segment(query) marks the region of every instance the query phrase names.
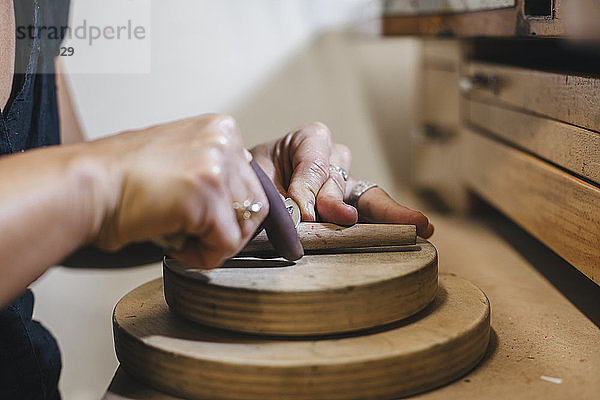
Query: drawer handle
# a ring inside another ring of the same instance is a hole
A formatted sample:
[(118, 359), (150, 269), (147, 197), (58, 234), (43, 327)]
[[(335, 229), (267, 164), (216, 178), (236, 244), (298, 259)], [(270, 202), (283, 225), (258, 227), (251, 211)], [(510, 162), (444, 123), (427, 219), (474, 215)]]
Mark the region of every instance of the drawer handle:
[(480, 73), (477, 73), (472, 76), (465, 76), (461, 77), (459, 83), (461, 91), (465, 93), (470, 93), (476, 88), (487, 89), (495, 95), (499, 95), (499, 77), (496, 75), (488, 75)]
[(442, 143), (446, 142), (453, 136), (451, 131), (438, 125), (430, 123), (425, 123), (417, 127), (413, 132), (413, 137), (418, 140), (423, 140), (434, 141)]

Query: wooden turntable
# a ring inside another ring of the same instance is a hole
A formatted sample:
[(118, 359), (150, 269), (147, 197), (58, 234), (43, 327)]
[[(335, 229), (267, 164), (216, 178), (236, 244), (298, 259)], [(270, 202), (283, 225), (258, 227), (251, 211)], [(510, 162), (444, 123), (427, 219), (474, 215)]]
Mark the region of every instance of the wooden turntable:
[(437, 251), (428, 241), (418, 240), (411, 244), (394, 247), (363, 249), (357, 252), (350, 249), (334, 254), (311, 254), (292, 264), (280, 259), (236, 258), (219, 270), (201, 271), (167, 258), (164, 262), (164, 281), (159, 279), (141, 286), (126, 295), (115, 307), (113, 319), (116, 352), (122, 366), (129, 374), (152, 387), (172, 395), (192, 399), (391, 399), (431, 389), (456, 379), (475, 367), (486, 351), (490, 334), (490, 305), (484, 293), (469, 282), (453, 276), (437, 275)]

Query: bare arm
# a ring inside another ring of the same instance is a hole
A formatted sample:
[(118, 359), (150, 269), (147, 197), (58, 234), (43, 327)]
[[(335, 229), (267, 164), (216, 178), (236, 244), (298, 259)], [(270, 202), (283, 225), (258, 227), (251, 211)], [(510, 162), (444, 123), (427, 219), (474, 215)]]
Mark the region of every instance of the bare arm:
[(83, 142), (85, 139), (71, 99), (70, 89), (67, 83), (62, 63), (58, 57), (55, 59), (56, 73), (57, 96), (60, 122), (60, 135), (62, 144), (70, 144)]
[(97, 193), (103, 179), (101, 169), (79, 156), (77, 146), (42, 149), (0, 158), (0, 181), (3, 189), (0, 193), (0, 226), (3, 232), (0, 239), (0, 253), (3, 257), (0, 284), (0, 305), (6, 304), (21, 293), (29, 284), (35, 280), (49, 267), (57, 263), (63, 257), (90, 240), (94, 231), (98, 229), (102, 219), (101, 210)]
[[(268, 204), (261, 186), (246, 159), (239, 130), (232, 118), (215, 115), (206, 115), (169, 124), (118, 135), (98, 141), (39, 149), (0, 158), (0, 231), (0, 253), (4, 257), (0, 266), (0, 308), (16, 297), (48, 268), (57, 263), (82, 245), (91, 244), (108, 251), (117, 250), (124, 246), (178, 233), (188, 234), (189, 239), (181, 252), (175, 255), (186, 263), (202, 268), (213, 268), (241, 250), (268, 213)], [(238, 222), (231, 203), (245, 199), (252, 199), (266, 205), (251, 219)]]

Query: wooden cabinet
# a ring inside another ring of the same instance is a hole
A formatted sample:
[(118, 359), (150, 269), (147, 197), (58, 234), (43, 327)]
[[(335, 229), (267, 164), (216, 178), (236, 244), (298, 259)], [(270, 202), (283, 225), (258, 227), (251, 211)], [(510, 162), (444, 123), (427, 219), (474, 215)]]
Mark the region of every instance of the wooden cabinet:
[[(597, 42), (582, 41), (565, 22), (574, 14), (583, 27), (591, 17), (584, 17), (563, 0), (550, 1), (551, 11), (543, 16), (544, 1), (516, 0), (514, 6), (491, 2), (498, 7), (465, 13), (450, 9), (441, 13), (404, 10), (405, 15), (384, 18), (386, 33), (453, 34), (459, 37), (444, 39), (424, 38), (418, 124), (413, 140), (413, 181), (418, 188), (433, 191), (454, 210), (469, 210), (471, 191), (505, 214), (596, 283), (600, 284), (600, 47)], [(600, 2), (581, 1), (576, 5), (598, 19)], [(406, 31), (391, 29), (399, 23)], [(537, 36), (524, 41), (516, 36)], [(539, 38), (548, 35), (568, 38)], [(420, 4), (432, 6), (436, 0)], [(483, 5), (476, 2), (459, 4)]]
[(514, 220), (595, 282), (600, 284), (600, 155), (600, 78), (588, 75), (583, 76), (566, 72), (551, 72), (477, 62), (467, 62), (463, 69), (462, 87), (465, 93), (464, 131), (466, 136), (463, 175), (466, 185)]

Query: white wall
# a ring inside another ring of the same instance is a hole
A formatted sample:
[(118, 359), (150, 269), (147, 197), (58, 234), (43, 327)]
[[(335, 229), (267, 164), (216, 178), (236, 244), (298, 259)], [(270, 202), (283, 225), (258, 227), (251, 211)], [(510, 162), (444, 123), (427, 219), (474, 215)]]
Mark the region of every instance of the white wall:
[[(67, 71), (78, 71), (70, 77), (73, 93), (87, 138), (93, 139), (124, 130), (138, 128), (209, 112), (232, 114), (239, 119), (247, 146), (278, 136), (303, 123), (320, 120), (331, 126), (336, 140), (356, 147), (353, 170), (359, 175), (391, 188), (399, 182), (405, 181), (406, 151), (398, 142), (393, 147), (383, 135), (391, 134), (380, 129), (386, 117), (371, 111), (369, 102), (378, 102), (398, 109), (388, 113), (401, 132), (410, 122), (401, 106), (408, 106), (414, 83), (414, 61), (417, 50), (413, 43), (388, 40), (387, 51), (373, 40), (351, 36), (337, 40), (319, 40), (322, 33), (375, 18), (381, 4), (374, 0), (169, 0), (131, 0), (130, 2), (150, 5), (151, 72), (146, 74), (87, 74), (116, 64), (124, 71), (133, 69), (141, 62), (133, 56), (127, 58), (105, 46), (96, 46), (84, 57), (63, 58)], [(123, 14), (122, 0), (73, 0), (72, 25), (91, 19), (100, 26), (122, 23), (125, 16), (111, 14), (111, 4)], [(374, 85), (389, 91), (388, 96), (374, 98), (365, 85)], [(278, 94), (265, 99), (265, 90)], [(389, 170), (389, 166), (402, 168), (399, 172)], [(389, 81), (390, 74), (396, 74), (397, 80)], [(293, 67), (295, 62), (305, 67)], [(279, 79), (274, 87), (274, 76)]]
[[(321, 30), (346, 24), (373, 13), (375, 1), (369, 0), (172, 0), (167, 1), (133, 0), (142, 3), (150, 1), (151, 13), (151, 74), (76, 75), (72, 77), (73, 91), (88, 138), (93, 138), (130, 128), (140, 127), (208, 112), (231, 113), (242, 99)], [(72, 22), (91, 18), (105, 25), (116, 24), (122, 20), (111, 13), (111, 9), (96, 0), (72, 0)], [(135, 59), (123, 57), (116, 59), (109, 48), (97, 46), (90, 56), (102, 63), (119, 63), (123, 70), (136, 63)], [(75, 58), (63, 58), (67, 69), (82, 71), (81, 62)]]

